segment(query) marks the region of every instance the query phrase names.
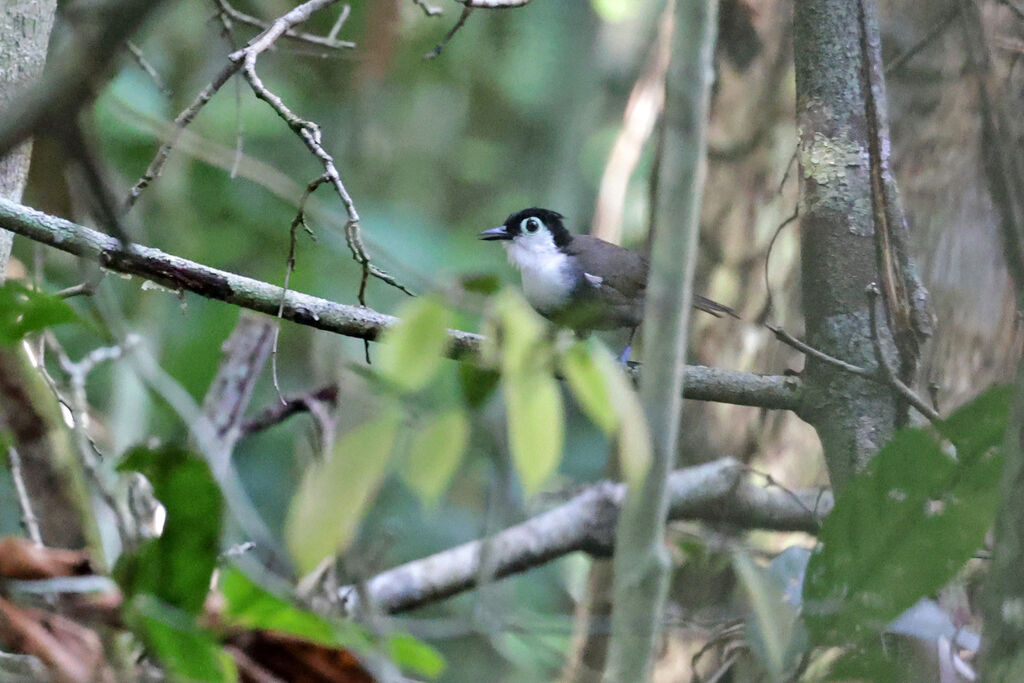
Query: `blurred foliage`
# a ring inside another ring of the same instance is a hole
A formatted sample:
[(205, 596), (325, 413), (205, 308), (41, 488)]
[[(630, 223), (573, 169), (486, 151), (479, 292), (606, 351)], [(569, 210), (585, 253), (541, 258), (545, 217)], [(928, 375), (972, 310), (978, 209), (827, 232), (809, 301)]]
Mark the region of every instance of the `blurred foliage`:
[[(514, 11), (477, 11), (436, 60), (422, 60), (457, 19), (459, 5), (442, 0), (443, 16), (428, 17), (410, 0), (355, 3), (339, 37), (359, 44), (354, 51), (330, 52), (286, 40), (260, 58), (258, 73), (299, 115), (316, 121), (362, 216), (363, 237), (373, 260), (424, 297), (413, 300), (371, 278), (368, 305), (404, 318), (363, 364), (363, 342), (288, 324), (282, 326), (276, 367), (286, 396), (334, 381), (339, 384), (338, 439), (323, 453), (307, 417), (240, 440), (234, 463), (268, 525), (283, 537), (302, 573), (340, 550), (359, 567), (341, 566), (353, 579), (504, 528), (535, 510), (541, 494), (602, 477), (613, 447), (628, 477), (646, 468), (648, 446), (638, 402), (604, 346), (556, 337), (505, 285), (519, 282), (498, 249), (477, 242), (475, 234), (527, 205), (559, 209), (583, 233), (632, 86), (644, 68), (662, 1), (535, 2)], [(783, 552), (766, 570), (744, 554), (733, 562), (749, 611), (747, 640), (763, 671), (778, 679), (794, 669), (808, 630), (813, 644), (847, 642), (861, 632), (876, 633), (903, 609), (950, 578), (977, 547), (990, 514), (997, 458), (987, 454), (1000, 425), (998, 393), (948, 420), (942, 434), (956, 448), (957, 460), (929, 429), (902, 433), (863, 477), (849, 487), (823, 530), (804, 593), (803, 621), (793, 621), (807, 557)], [(173, 151), (166, 169), (125, 220), (138, 241), (207, 264), (282, 284), (292, 222), (303, 187), (321, 171), (293, 133), (241, 82), (230, 82), (203, 110)], [(168, 511), (168, 533), (125, 560), (124, 587), (133, 594), (131, 619), (156, 654), (183, 678), (215, 679), (232, 673), (219, 645), (193, 619), (216, 558), (220, 499), (202, 463), (176, 447), (124, 452), (149, 437), (180, 443), (189, 427), (130, 367), (123, 363), (99, 366), (88, 378), (96, 441), (110, 462), (147, 472)], [(379, 638), (356, 626), (328, 621), (228, 570), (222, 581), (227, 622), (247, 628), (268, 628), (365, 653), (383, 653), (407, 670), (452, 681), (553, 679), (566, 658), (587, 562), (569, 558), (419, 611), (423, 636), (439, 653), (400, 631)], [(163, 370), (197, 400), (206, 392), (238, 313), (229, 305), (139, 286), (139, 280), (106, 274), (96, 297), (64, 303), (12, 283), (0, 293), (0, 344), (57, 322), (59, 337), (73, 359), (127, 331), (139, 333)], [(112, 184), (122, 196), (148, 165), (169, 122), (222, 67), (227, 54), (256, 32), (238, 24), (226, 40), (207, 3), (171, 3), (136, 42), (173, 91), (169, 98), (135, 65), (126, 61), (96, 102), (92, 120)], [(728, 191), (709, 194), (708, 211), (733, 212), (746, 231), (720, 228), (717, 214), (705, 236), (700, 266), (755, 310), (762, 294), (759, 250), (793, 207), (776, 187), (794, 146), (788, 109), (780, 133), (767, 144), (765, 168), (711, 167)], [(319, 188), (306, 207), (315, 242), (300, 235), (290, 288), (354, 304), (362, 273), (344, 245), (344, 209), (327, 187)], [(813, 483), (818, 446), (808, 435), (776, 443), (781, 419), (751, 409), (719, 406), (689, 410), (686, 418), (714, 411), (734, 452), (767, 451), (802, 484)], [(87, 223), (83, 193), (56, 144), (38, 141), (26, 204)], [(647, 181), (654, 150), (647, 144), (630, 181), (622, 234), (639, 242), (647, 231)], [(738, 91), (758, 118), (783, 105), (750, 97), (751, 81), (722, 79), (715, 134), (726, 148)], [(95, 266), (46, 250), (41, 271), (26, 268), (49, 292), (97, 276)], [(442, 359), (444, 327), (487, 331), (495, 343), (477, 364)], [(699, 354), (732, 345), (736, 367), (757, 358), (753, 336), (722, 325)], [(893, 666), (876, 649), (856, 647), (836, 670), (878, 679)], [(269, 20), (296, 4), (285, 0), (239, 1), (238, 9)], [(781, 288), (797, 244), (785, 233), (775, 254), (773, 278)], [(819, 618), (807, 610), (851, 595), (885, 595), (883, 605), (843, 599), (841, 609)], [(267, 372), (257, 385), (251, 411), (279, 400)], [(707, 428), (691, 428), (685, 445), (695, 453), (711, 451)], [(337, 14), (316, 15), (302, 30), (327, 33)], [(34, 246), (21, 239), (15, 253), (22, 264), (35, 264)], [(790, 361), (775, 350), (758, 371), (782, 370)], [(720, 558), (701, 537), (689, 557)], [(5, 523), (16, 518), (14, 497), (0, 495)], [(729, 259), (751, 277), (735, 278), (716, 266)], [(765, 122), (739, 120), (738, 141)], [(791, 95), (791, 85), (758, 75), (771, 89)], [(162, 579), (191, 561), (178, 582)]]

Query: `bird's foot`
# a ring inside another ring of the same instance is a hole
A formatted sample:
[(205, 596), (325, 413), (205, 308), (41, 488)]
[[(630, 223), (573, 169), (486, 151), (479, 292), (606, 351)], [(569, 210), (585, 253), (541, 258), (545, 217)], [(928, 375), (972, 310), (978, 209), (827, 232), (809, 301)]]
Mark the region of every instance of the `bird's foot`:
[(628, 365), (629, 360), (631, 352), (631, 344), (625, 348), (618, 358), (618, 362), (622, 365)]

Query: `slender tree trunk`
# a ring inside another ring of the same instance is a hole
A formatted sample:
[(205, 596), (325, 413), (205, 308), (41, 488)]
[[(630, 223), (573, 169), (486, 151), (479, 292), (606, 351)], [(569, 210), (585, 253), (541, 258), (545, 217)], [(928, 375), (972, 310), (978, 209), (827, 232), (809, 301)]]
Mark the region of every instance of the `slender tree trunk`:
[[(21, 90), (39, 78), (43, 70), (48, 44), (56, 9), (56, 0), (5, 0), (4, 9), (0, 10), (0, 110), (5, 110)], [(32, 142), (25, 142), (18, 146), (8, 155), (0, 160), (0, 196), (16, 202), (20, 202), (27, 178)], [(4, 281), (10, 256), (13, 234), (0, 228), (0, 283)]]
[(701, 199), (706, 170), (707, 124), (713, 69), (717, 8), (717, 0), (683, 0), (676, 4), (676, 27), (666, 89), (665, 134), (656, 211), (658, 227), (654, 236), (650, 278), (646, 296), (643, 364), (648, 370), (641, 382), (640, 393), (651, 436), (652, 458), (644, 474), (632, 473), (627, 465), (622, 468), (628, 489), (618, 529), (614, 561), (612, 635), (605, 681), (646, 681), (651, 676), (655, 644), (663, 616), (670, 565), (664, 543), (664, 527), (668, 509), (667, 478), (676, 458), (682, 402), (681, 394)]
[[(832, 356), (862, 367), (875, 368), (877, 364), (869, 317), (868, 284), (876, 283), (887, 294), (889, 290), (918, 291), (920, 287), (888, 240), (904, 229), (888, 165), (888, 142), (880, 68), (880, 43), (872, 0), (801, 0), (795, 4), (794, 42), (799, 140), (801, 243), (803, 302), (808, 343)], [(889, 388), (809, 357), (804, 374), (807, 385), (801, 416), (817, 429), (834, 489), (839, 490), (889, 440), (905, 413)], [(895, 297), (885, 296), (888, 314), (880, 323), (882, 343), (894, 364), (912, 375), (916, 361), (913, 349), (898, 354), (889, 323), (900, 329), (900, 313), (909, 318)]]

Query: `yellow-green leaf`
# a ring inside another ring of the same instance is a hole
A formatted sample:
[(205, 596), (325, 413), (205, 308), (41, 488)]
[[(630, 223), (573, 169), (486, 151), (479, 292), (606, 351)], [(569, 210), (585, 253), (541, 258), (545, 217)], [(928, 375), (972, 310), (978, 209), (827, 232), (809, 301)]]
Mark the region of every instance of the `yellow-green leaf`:
[(470, 422), (464, 410), (456, 408), (430, 417), (414, 434), (408, 457), (401, 469), (403, 479), (410, 488), (417, 493), (425, 504), (435, 505), (448, 486), (464, 454), (470, 435)]
[(607, 354), (607, 352), (592, 342), (577, 341), (564, 353), (561, 359), (562, 370), (573, 394), (586, 415), (607, 435), (614, 433), (620, 423), (610, 396), (609, 382), (605, 372), (593, 357), (598, 354)]
[(562, 400), (556, 380), (549, 375), (536, 373), (506, 375), (504, 379), (504, 393), (507, 405), (509, 441), (513, 463), (519, 475), (525, 494), (530, 495), (536, 493), (547, 478), (556, 471), (561, 458), (564, 435), (564, 422)]
[(645, 414), (638, 396), (620, 364), (608, 354), (594, 354), (592, 358), (606, 381), (610, 398), (617, 416), (619, 428), (617, 450), (623, 477), (628, 483), (642, 480), (650, 466), (652, 457), (650, 440)]
[(378, 490), (388, 471), (396, 434), (402, 418), (400, 410), (391, 405), (375, 418), (351, 430), (339, 439), (324, 461), (309, 468), (290, 506), (285, 523), (285, 536), (294, 561), (302, 574), (308, 573), (325, 558), (345, 550), (351, 544), (363, 514)]
[(380, 374), (403, 392), (415, 392), (426, 386), (439, 368), (448, 340), (449, 311), (436, 297), (424, 296), (412, 300), (399, 311), (399, 321), (384, 332), (378, 355), (377, 368)]
[(546, 324), (517, 291), (507, 289), (497, 296), (496, 311), (501, 322), (500, 329), (502, 348), (502, 371), (507, 374), (514, 374), (536, 369), (544, 364), (541, 355), (548, 352), (547, 348), (540, 348)]

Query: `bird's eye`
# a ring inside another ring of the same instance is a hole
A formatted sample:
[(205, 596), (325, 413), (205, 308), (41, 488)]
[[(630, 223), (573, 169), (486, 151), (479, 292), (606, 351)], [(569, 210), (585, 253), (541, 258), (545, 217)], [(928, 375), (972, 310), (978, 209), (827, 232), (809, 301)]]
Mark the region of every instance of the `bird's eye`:
[(526, 232), (530, 233), (534, 233), (540, 228), (542, 224), (540, 220), (534, 217), (529, 217), (531, 218), (524, 219), (521, 224), (521, 228)]

